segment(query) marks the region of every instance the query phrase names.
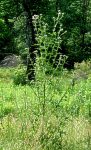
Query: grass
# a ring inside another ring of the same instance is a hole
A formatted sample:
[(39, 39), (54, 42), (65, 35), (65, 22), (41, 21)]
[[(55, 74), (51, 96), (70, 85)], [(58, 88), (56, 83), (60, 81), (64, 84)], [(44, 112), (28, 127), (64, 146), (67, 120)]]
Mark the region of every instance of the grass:
[(13, 78), (15, 75), (16, 69), (12, 68), (13, 69), (5, 69), (1, 68), (0, 71), (0, 150), (90, 150), (91, 148), (91, 74), (88, 74), (88, 78), (80, 78), (80, 80), (75, 79), (75, 83), (73, 86), (73, 80), (74, 72), (69, 73), (68, 71), (65, 71), (61, 74), (59, 73), (53, 76), (47, 74), (44, 78), (40, 72), (40, 77), (34, 84), (30, 85), (17, 85), (13, 82)]

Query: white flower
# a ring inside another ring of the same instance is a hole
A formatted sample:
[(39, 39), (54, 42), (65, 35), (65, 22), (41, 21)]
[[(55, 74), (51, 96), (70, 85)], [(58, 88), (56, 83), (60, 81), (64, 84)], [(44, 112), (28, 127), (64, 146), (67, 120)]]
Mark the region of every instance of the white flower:
[(62, 14), (61, 13), (60, 9), (59, 11), (58, 9), (58, 15)]
[(39, 15), (33, 15), (32, 18), (33, 20), (37, 20), (39, 17)]

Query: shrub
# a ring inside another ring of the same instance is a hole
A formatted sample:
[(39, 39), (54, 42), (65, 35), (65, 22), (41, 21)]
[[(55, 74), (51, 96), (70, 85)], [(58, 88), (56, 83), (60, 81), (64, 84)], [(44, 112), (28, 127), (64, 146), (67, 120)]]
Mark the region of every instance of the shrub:
[(14, 112), (14, 106), (11, 102), (7, 102), (3, 105), (0, 105), (0, 118), (1, 118), (9, 114)]
[(27, 68), (21, 65), (17, 68), (16, 67), (15, 74), (13, 77), (13, 81), (15, 85), (20, 85), (18, 84), (25, 85), (27, 82), (26, 69)]

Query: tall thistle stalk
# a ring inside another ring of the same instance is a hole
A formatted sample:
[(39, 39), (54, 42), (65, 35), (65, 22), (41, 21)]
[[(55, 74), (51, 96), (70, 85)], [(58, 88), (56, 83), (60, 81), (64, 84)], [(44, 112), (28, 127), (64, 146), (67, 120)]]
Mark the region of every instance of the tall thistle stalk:
[[(38, 15), (33, 16), (33, 20), (36, 32), (36, 38), (38, 50), (39, 51), (35, 54), (37, 55), (36, 58), (37, 58), (36, 61), (35, 69), (36, 75), (36, 83), (37, 95), (37, 99), (39, 100), (41, 112), (41, 118), (42, 116), (41, 123), (41, 130), (42, 140), (44, 139), (43, 134), (44, 136), (45, 124), (45, 118), (47, 109), (48, 95), (48, 89), (50, 86), (52, 79), (53, 81), (53, 76), (60, 65), (60, 67), (62, 67), (66, 57), (64, 57), (60, 52), (60, 55), (58, 54), (58, 50), (60, 47), (62, 41), (62, 37), (65, 32), (64, 32), (62, 27), (61, 20), (63, 16), (63, 15), (60, 11), (57, 18), (53, 18), (54, 25), (52, 28), (51, 33), (49, 30), (48, 24), (43, 21), (43, 17), (42, 15), (38, 16)], [(55, 68), (52, 67), (56, 64), (56, 59), (58, 55), (59, 55), (59, 57)], [(48, 76), (47, 73), (48, 71), (52, 71), (51, 75), (49, 74)], [(59, 27), (58, 31), (56, 31), (57, 26), (59, 26)], [(50, 63), (50, 61), (52, 58), (52, 63)], [(53, 88), (54, 88), (53, 90), (55, 89), (55, 85)], [(55, 83), (58, 84), (58, 83), (59, 82)]]

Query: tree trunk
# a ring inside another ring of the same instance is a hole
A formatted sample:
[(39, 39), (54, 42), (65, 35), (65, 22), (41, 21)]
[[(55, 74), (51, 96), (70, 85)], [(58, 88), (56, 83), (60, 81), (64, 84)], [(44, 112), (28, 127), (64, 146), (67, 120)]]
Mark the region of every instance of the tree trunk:
[[(27, 38), (28, 42), (29, 52), (27, 62), (27, 71), (28, 79), (31, 80), (35, 80), (35, 70), (36, 56), (36, 40), (34, 28), (32, 17), (32, 15), (28, 15), (30, 16), (27, 16), (27, 25), (26, 23), (27, 27), (27, 32), (28, 30), (27, 34)], [(29, 34), (31, 33), (31, 35)], [(30, 30), (30, 33), (29, 32)]]
[(36, 37), (34, 28), (32, 16), (33, 16), (33, 11), (32, 11), (28, 2), (29, 1), (24, 0), (23, 3), (24, 10), (26, 15), (26, 25), (27, 31), (26, 32), (27, 42), (29, 50), (28, 60), (27, 58), (28, 62), (27, 60), (27, 71), (28, 79), (31, 80), (35, 80), (35, 70), (36, 56)]

